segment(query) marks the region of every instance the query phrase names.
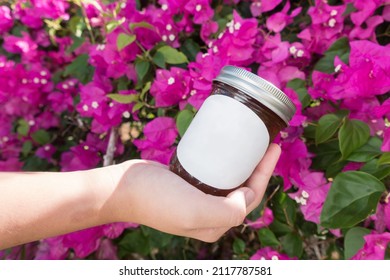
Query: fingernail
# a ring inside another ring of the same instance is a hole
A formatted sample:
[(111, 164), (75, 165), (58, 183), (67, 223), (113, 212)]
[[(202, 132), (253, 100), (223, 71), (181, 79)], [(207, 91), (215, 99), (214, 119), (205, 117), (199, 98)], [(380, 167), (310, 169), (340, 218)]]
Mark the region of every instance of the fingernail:
[(253, 193), (253, 191), (249, 189), (249, 191), (248, 189), (245, 193), (245, 198), (247, 208), (251, 203), (253, 203), (255, 199), (254, 191)]

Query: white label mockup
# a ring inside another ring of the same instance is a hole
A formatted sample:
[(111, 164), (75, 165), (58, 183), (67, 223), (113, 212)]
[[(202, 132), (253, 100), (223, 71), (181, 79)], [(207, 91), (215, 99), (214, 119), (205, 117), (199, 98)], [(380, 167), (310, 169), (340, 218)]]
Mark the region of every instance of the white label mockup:
[(197, 113), (179, 144), (177, 150), (177, 156), (183, 168), (190, 174), (201, 182), (218, 189), (229, 189), (237, 187), (247, 180), (263, 156), (269, 144), (269, 133), (263, 121), (250, 109), (238, 101), (230, 97), (221, 95), (213, 95), (206, 99), (202, 106)]

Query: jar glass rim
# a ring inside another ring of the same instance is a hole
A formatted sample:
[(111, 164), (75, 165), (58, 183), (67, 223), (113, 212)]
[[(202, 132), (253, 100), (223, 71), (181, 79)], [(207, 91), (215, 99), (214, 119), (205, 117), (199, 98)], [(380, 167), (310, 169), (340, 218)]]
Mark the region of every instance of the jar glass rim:
[(286, 94), (268, 81), (251, 72), (239, 67), (229, 65), (222, 68), (221, 73), (213, 80), (225, 83), (244, 92), (259, 101), (277, 114), (287, 125), (295, 113), (296, 107)]

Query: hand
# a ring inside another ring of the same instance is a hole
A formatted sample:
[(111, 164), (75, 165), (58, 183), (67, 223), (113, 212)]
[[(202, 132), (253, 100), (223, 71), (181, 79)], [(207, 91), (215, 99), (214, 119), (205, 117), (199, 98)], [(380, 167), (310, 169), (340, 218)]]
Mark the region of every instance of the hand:
[[(190, 237), (209, 242), (213, 242), (217, 240), (227, 231), (231, 228), (240, 225), (248, 214), (259, 205), (262, 199), (270, 178), (280, 155), (280, 147), (275, 144), (271, 144), (264, 157), (247, 182), (247, 186), (236, 190), (225, 197), (219, 197), (206, 194), (200, 191), (172, 172), (166, 166), (150, 161), (129, 161), (116, 166), (117, 170), (113, 172), (112, 178), (117, 186), (103, 209), (110, 214), (106, 221), (129, 221), (149, 226), (158, 230), (177, 235)], [(117, 175), (123, 171), (123, 176)]]

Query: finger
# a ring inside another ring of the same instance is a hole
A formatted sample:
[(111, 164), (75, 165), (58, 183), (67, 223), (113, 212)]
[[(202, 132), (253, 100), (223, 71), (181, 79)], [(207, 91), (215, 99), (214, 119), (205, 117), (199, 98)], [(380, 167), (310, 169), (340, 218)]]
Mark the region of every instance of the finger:
[(246, 192), (250, 189), (246, 188), (241, 188), (231, 193), (226, 197), (221, 197), (209, 195), (204, 195), (204, 197), (199, 199), (197, 203), (197, 209), (200, 210), (198, 216), (195, 218), (202, 223), (200, 227), (201, 228), (228, 227), (229, 228), (240, 225), (243, 221), (246, 215)]
[(276, 144), (271, 144), (263, 158), (254, 171), (251, 176), (246, 185), (253, 191), (255, 199), (247, 208), (247, 213), (251, 212), (252, 210), (256, 208), (261, 201), (263, 197), (269, 181), (272, 175), (281, 153), (281, 148)]

